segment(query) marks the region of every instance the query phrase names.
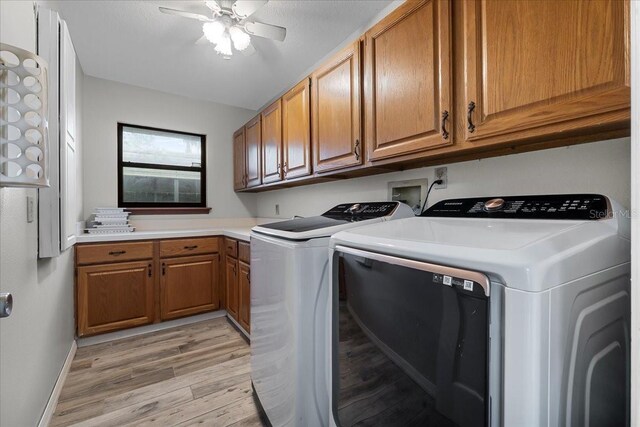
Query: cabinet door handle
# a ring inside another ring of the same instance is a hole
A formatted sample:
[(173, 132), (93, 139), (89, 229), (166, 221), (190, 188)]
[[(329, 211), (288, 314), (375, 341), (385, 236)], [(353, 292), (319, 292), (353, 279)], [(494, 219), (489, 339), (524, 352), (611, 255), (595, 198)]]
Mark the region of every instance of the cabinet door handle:
[(190, 246), (184, 246), (184, 249), (188, 250), (192, 250), (198, 248), (198, 245), (192, 245)]
[(472, 118), (472, 114), (476, 106), (475, 102), (471, 101), (468, 105), (468, 106), (467, 118), (468, 124), (467, 128), (470, 133), (473, 133), (475, 129), (475, 125), (473, 123)]
[(148, 277), (152, 277), (152, 264), (148, 264)]
[(360, 159), (360, 142), (357, 138), (354, 146), (354, 150), (353, 152), (355, 156), (357, 161), (361, 160)]
[(122, 250), (118, 251), (110, 251), (108, 254), (112, 256), (118, 256), (126, 253), (126, 251), (125, 250)]
[(250, 284), (250, 274), (248, 271), (246, 274), (247, 280)]
[(442, 120), (441, 124), (442, 136), (444, 140), (448, 139), (449, 135), (449, 134), (446, 129), (446, 122), (449, 116), (449, 112), (446, 110), (442, 112)]
[(288, 174), (288, 169), (287, 162), (284, 162), (283, 167), (283, 174), (286, 178), (287, 172)]
[(162, 275), (164, 276), (166, 272), (166, 267), (165, 263), (162, 263)]
[(235, 265), (234, 264), (233, 270), (234, 276), (238, 273), (237, 272)]

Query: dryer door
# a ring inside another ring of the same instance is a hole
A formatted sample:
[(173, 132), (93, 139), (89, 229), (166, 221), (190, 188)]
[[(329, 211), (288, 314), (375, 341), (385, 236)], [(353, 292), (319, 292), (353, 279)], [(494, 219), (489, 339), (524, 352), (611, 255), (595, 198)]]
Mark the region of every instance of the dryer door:
[(489, 280), (484, 274), (338, 246), (340, 272), (333, 288), (333, 313), (332, 408), (335, 424), (349, 426), (357, 424), (396, 425), (483, 426), (489, 423), (488, 375), (489, 329)]

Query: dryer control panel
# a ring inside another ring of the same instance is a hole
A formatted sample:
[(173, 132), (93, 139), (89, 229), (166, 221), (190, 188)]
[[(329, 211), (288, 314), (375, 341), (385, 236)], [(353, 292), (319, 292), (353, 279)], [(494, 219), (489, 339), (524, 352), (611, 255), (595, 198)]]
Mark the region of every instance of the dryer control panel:
[(452, 217), (485, 218), (541, 219), (594, 220), (604, 219), (610, 216), (610, 204), (606, 196), (595, 194), (570, 194), (566, 195), (540, 195), (453, 199), (441, 201), (428, 209), (421, 215), (425, 217)]
[(398, 202), (368, 202), (364, 203), (341, 204), (334, 207), (322, 215), (322, 216), (334, 219), (353, 221), (358, 221), (389, 216), (396, 210), (399, 204)]

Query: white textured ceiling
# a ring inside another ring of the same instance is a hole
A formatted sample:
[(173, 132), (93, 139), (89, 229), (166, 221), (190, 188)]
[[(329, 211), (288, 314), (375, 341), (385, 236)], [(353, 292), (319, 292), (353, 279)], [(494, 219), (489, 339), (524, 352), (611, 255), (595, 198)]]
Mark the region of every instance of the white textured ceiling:
[(248, 57), (235, 53), (231, 60), (224, 60), (215, 53), (211, 44), (194, 45), (202, 35), (201, 22), (164, 14), (158, 11), (158, 5), (186, 10), (202, 12), (207, 10), (202, 1), (81, 1), (58, 0), (41, 2), (43, 6), (58, 10), (67, 23), (83, 70), (87, 75), (195, 98), (257, 110), (279, 93), (296, 83), (296, 79), (358, 29), (370, 22), (391, 1), (272, 0), (250, 17), (258, 21), (287, 27), (287, 37), (283, 43), (252, 36), (256, 54)]

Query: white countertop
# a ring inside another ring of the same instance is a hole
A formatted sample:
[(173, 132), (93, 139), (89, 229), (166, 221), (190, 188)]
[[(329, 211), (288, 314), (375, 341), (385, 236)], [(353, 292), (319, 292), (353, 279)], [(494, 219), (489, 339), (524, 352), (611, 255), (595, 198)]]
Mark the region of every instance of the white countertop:
[(219, 236), (224, 236), (248, 242), (250, 238), (251, 227), (217, 227), (213, 228), (195, 229), (173, 230), (149, 230), (126, 233), (98, 234), (90, 234), (86, 233), (78, 236), (75, 243), (95, 243), (117, 241), (144, 240), (186, 237)]

